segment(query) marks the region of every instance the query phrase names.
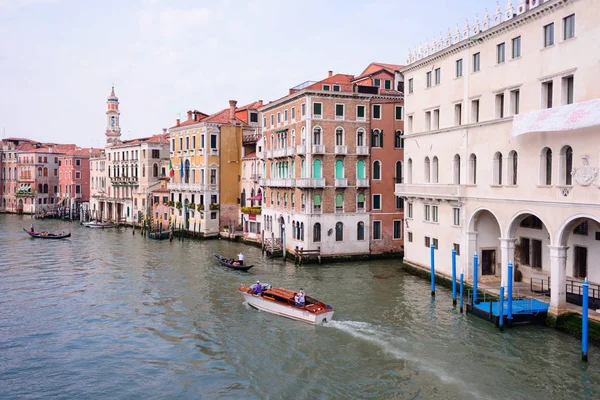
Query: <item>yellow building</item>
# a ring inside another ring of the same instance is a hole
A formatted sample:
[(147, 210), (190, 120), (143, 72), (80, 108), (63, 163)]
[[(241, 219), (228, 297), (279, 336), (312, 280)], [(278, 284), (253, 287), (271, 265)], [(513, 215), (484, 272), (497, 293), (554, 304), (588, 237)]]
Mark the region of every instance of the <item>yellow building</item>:
[(170, 192), (171, 217), (177, 227), (182, 226), (188, 230), (194, 230), (204, 236), (215, 236), (226, 227), (233, 229), (240, 225), (240, 197), (241, 159), (243, 155), (242, 136), (257, 129), (248, 124), (250, 120), (258, 121), (258, 111), (248, 106), (236, 109), (236, 101), (231, 100), (230, 107), (211, 115), (207, 115), (198, 111), (188, 111), (186, 121), (182, 122), (178, 119), (176, 125), (170, 129), (170, 181), (167, 186)]

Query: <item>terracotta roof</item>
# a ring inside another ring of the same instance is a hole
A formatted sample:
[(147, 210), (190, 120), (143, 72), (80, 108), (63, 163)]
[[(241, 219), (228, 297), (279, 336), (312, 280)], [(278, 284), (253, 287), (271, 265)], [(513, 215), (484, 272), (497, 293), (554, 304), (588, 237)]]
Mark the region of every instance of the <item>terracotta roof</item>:
[(261, 107), (262, 107), (263, 103), (262, 100), (259, 100), (240, 107), (236, 108), (236, 112), (243, 111), (250, 109), (252, 110), (256, 110)]
[(19, 141), (33, 143), (39, 143), (35, 141), (30, 139), (24, 138), (19, 138), (9, 137), (11, 138), (6, 138), (2, 140), (5, 141), (10, 141), (14, 142), (15, 141)]
[[(230, 115), (230, 108), (227, 108), (211, 115), (203, 120), (202, 122), (206, 122), (218, 124), (228, 124), (231, 122)], [(236, 121), (244, 125), (246, 124), (243, 120), (237, 117), (236, 116)]]
[(192, 125), (197, 124), (201, 122), (207, 117), (210, 115), (196, 110), (192, 110), (194, 111), (189, 110), (193, 113), (196, 113), (200, 118), (196, 120), (192, 119), (188, 119), (184, 121), (180, 121), (179, 125), (172, 126), (171, 129), (183, 127)]
[(132, 146), (141, 144), (146, 143), (168, 143), (169, 138), (170, 134), (166, 133), (164, 134), (156, 134), (150, 137), (138, 138), (126, 141), (123, 141), (117, 145), (113, 146), (113, 148), (118, 148)]
[(160, 188), (153, 190), (152, 193), (169, 193), (169, 189), (167, 188)]
[[(351, 92), (353, 89), (352, 81), (353, 77), (352, 75), (342, 74), (335, 74), (309, 86), (305, 89), (314, 90), (323, 90), (323, 84), (336, 85), (340, 85), (340, 91), (345, 92)], [(333, 91), (331, 87), (329, 91)]]
[(256, 158), (256, 152), (252, 152), (248, 154), (243, 157), (243, 159), (247, 159)]
[(359, 75), (352, 79), (355, 81), (371, 75), (382, 70), (394, 74), (396, 70), (403, 68), (403, 66), (401, 65), (390, 64), (373, 62)]

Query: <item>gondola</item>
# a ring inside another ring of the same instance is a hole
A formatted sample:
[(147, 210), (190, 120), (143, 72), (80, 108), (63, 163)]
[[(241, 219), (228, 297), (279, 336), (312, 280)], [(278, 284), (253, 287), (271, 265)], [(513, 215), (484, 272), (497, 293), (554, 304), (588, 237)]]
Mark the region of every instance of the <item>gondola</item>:
[(234, 260), (229, 258), (224, 257), (218, 254), (214, 254), (215, 258), (218, 260), (221, 265), (237, 270), (242, 271), (247, 271), (254, 266), (252, 265), (233, 265)]
[(58, 234), (46, 232), (32, 232), (24, 228), (22, 229), (30, 236), (35, 238), (50, 239), (61, 239), (71, 237), (71, 233), (60, 233)]

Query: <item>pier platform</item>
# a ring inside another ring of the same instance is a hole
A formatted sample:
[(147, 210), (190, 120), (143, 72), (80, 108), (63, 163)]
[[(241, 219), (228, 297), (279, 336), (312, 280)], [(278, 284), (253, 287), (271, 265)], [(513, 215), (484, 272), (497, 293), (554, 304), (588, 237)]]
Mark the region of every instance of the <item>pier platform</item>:
[[(511, 322), (514, 324), (530, 323), (534, 323), (544, 324), (547, 314), (549, 308), (549, 304), (536, 299), (518, 299), (512, 301), (512, 311), (513, 317)], [(491, 302), (487, 301), (467, 305), (467, 311), (475, 315), (492, 322), (498, 326), (501, 315), (504, 319), (504, 324), (508, 322), (508, 303), (505, 299), (503, 309), (500, 310), (500, 301)]]

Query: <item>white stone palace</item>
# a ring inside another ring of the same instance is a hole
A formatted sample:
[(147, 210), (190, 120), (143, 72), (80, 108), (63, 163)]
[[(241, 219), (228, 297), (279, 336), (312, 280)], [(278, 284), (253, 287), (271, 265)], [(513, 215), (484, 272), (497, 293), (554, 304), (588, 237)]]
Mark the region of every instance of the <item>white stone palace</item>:
[(596, 0), (522, 0), (514, 4), (510, 0), (503, 11), (499, 5), (491, 17), (486, 10), (481, 23), (476, 16), (474, 22), (409, 52), (407, 66), (401, 70), (405, 84), (405, 182), (396, 186), (396, 194), (406, 199), (405, 221), (405, 263), (429, 267), (430, 244), (435, 245), (436, 269), (449, 275), (451, 271), (451, 250), (456, 248), (458, 264), (468, 278), (473, 276), (473, 255), (478, 254), (480, 277), (499, 283), (502, 276), (506, 283), (508, 262), (516, 263), (525, 280), (550, 278), (552, 314), (566, 311), (567, 282), (579, 283), (586, 276), (591, 282), (600, 283), (600, 267), (593, 262), (600, 256), (600, 180), (597, 173), (600, 159), (600, 5)]

